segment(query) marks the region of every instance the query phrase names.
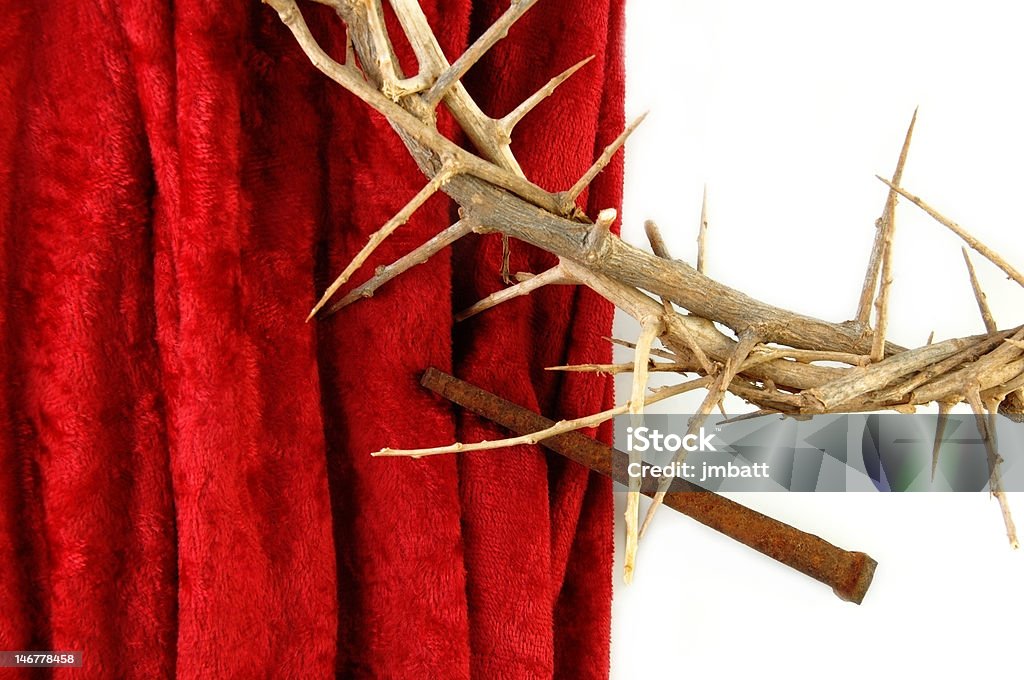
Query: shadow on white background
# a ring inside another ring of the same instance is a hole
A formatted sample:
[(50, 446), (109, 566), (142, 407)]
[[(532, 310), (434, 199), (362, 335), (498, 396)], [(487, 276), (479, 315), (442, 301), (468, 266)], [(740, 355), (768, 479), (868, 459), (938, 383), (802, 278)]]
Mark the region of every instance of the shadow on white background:
[[(762, 3), (631, 0), (627, 5), (627, 114), (652, 113), (627, 144), (623, 238), (644, 245), (642, 223), (656, 219), (675, 257), (694, 263), (702, 188), (706, 182), (710, 199), (707, 274), (766, 302), (836, 322), (853, 317), (874, 232), (888, 190), (873, 175), (891, 176), (912, 110), (921, 109), (902, 185), (1023, 268), (1024, 102), (1019, 84), (1024, 45), (1019, 36), (1023, 11), (1008, 3), (863, 2), (853, 5), (807, 2)], [(611, 676), (624, 679), (659, 673), (674, 677), (860, 677), (909, 670), (952, 676), (1013, 668), (1024, 603), (1024, 555), (1008, 547), (997, 503), (983, 494), (765, 494), (742, 497), (742, 502), (847, 549), (866, 551), (880, 562), (873, 585), (861, 607), (839, 601), (826, 587), (665, 508), (640, 546), (635, 583), (625, 588), (621, 579), (623, 494), (616, 494), (617, 545)], [(889, 339), (906, 346), (922, 345), (933, 329), (937, 340), (984, 331), (955, 236), (905, 200), (897, 208)], [(971, 254), (1000, 328), (1023, 323), (1024, 291), (979, 255)], [(661, 405), (661, 412), (691, 413), (702, 397), (699, 393)], [(635, 338), (637, 325), (621, 313), (616, 320), (616, 336)], [(1011, 503), (1024, 523), (1024, 494), (1011, 494)], [(629, 391), (627, 375), (616, 385), (620, 402)], [(751, 409), (730, 398), (730, 414)], [(616, 361), (630, 360), (629, 351), (616, 351)], [(652, 385), (673, 381), (657, 374)]]

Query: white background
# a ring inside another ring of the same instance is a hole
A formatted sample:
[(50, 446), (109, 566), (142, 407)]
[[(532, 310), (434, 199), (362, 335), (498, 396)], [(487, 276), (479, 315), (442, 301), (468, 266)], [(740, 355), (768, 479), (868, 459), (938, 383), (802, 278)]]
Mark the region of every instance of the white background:
[[(872, 175), (891, 176), (912, 110), (921, 107), (903, 184), (1023, 269), (1024, 124), (1022, 14), (1013, 3), (887, 2), (840, 3), (630, 0), (627, 5), (627, 115), (652, 112), (627, 145), (623, 237), (643, 245), (643, 219), (657, 219), (675, 256), (693, 263), (702, 187), (707, 182), (710, 201), (707, 274), (772, 304), (838, 322), (853, 317), (885, 189)], [(1002, 669), (1014, 677), (1024, 601), (1024, 553), (1008, 548), (997, 503), (983, 494), (765, 494), (744, 496), (742, 502), (845, 548), (866, 551), (881, 563), (862, 606), (839, 601), (828, 588), (665, 508), (641, 543), (635, 580), (628, 588), (621, 580), (623, 494), (616, 494), (616, 588), (613, 609), (612, 677), (656, 677), (890, 677), (899, 670), (947, 678)], [(889, 338), (906, 346), (922, 345), (933, 329), (937, 340), (983, 331), (956, 237), (904, 200), (897, 213)], [(1000, 328), (1020, 324), (1024, 291), (977, 254), (973, 259)], [(616, 334), (635, 338), (637, 326), (619, 315)], [(692, 412), (700, 394), (660, 410)], [(1024, 526), (1024, 493), (1010, 497)], [(627, 376), (617, 386), (620, 402), (628, 392)], [(732, 399), (730, 414), (751, 408)]]

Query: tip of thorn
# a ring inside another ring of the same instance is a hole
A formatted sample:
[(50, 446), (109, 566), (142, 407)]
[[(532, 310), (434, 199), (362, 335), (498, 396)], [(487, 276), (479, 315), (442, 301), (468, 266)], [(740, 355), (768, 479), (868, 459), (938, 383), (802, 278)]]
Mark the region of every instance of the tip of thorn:
[(315, 307), (307, 316), (305, 320), (305, 323), (309, 323), (317, 313), (319, 311), (319, 307)]

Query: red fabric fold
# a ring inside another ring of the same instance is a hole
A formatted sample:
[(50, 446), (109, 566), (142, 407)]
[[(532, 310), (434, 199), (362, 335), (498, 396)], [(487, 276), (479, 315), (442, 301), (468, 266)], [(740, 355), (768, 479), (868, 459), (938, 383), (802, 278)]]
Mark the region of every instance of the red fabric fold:
[[(471, 236), (329, 320), (305, 324), (305, 312), (348, 259), (424, 182), (388, 123), (315, 71), (272, 11), (256, 2), (142, 1), (127, 3), (6, 3), (0, 43), (0, 420), (0, 649), (82, 650), (80, 677), (602, 677), (607, 675), (612, 549), (610, 486), (585, 471), (534, 448), (419, 460), (369, 458), (381, 446), (422, 446), (497, 434), (420, 389), (417, 377), (429, 365), (445, 368), (550, 415), (577, 416), (608, 404), (611, 382), (544, 372), (545, 364), (606, 360), (612, 309), (589, 291), (552, 287), (453, 327), (452, 310), (499, 288), (500, 239)], [(466, 84), (487, 113), (503, 115), (553, 75), (593, 52), (598, 58), (520, 124), (513, 146), (529, 178), (554, 191), (569, 186), (622, 127), (622, 7), (618, 0), (540, 2), (471, 73)], [(454, 57), (506, 7), (506, 1), (432, 0), (423, 5), (447, 55)], [(421, 243), (456, 219), (450, 201), (438, 195), (378, 251), (358, 278)], [(582, 204), (590, 214), (619, 204), (622, 166), (617, 160), (597, 179)], [(344, 53), (341, 27), (324, 7), (302, 5), (315, 32), (333, 53)], [(552, 264), (550, 256), (514, 242), (513, 268), (536, 272)], [(32, 672), (0, 668), (0, 677), (36, 677)], [(441, 131), (458, 139), (453, 122), (442, 116)]]

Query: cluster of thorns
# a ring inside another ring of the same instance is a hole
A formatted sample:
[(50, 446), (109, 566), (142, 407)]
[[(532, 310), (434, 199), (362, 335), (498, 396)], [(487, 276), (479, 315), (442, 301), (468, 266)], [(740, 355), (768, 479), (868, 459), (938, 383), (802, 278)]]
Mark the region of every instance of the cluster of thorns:
[[(526, 179), (510, 148), (514, 126), (589, 60), (571, 66), (502, 118), (484, 115), (460, 81), (464, 75), (537, 0), (518, 0), (454, 62), (449, 63), (416, 0), (390, 0), (390, 6), (417, 58), (418, 73), (404, 75), (386, 28), (381, 0), (314, 0), (333, 8), (345, 24), (347, 49), (343, 62), (329, 56), (310, 33), (295, 0), (264, 0), (275, 8), (315, 67), (389, 119), (429, 182), (376, 233), (328, 288), (308, 316), (332, 312), (372, 294), (384, 284), (470, 233), (501, 233), (507, 248), (503, 274), (508, 282), (507, 245), (510, 236), (556, 254), (559, 264), (542, 273), (516, 273), (517, 282), (457, 314), (458, 321), (547, 285), (586, 285), (640, 322), (640, 335), (632, 347), (635, 359), (629, 364), (557, 366), (550, 370), (633, 374), (630, 399), (620, 406), (519, 437), (411, 450), (383, 449), (372, 455), (416, 457), (533, 444), (555, 435), (597, 425), (617, 415), (642, 416), (645, 406), (695, 389), (706, 389), (706, 396), (688, 425), (688, 435), (696, 432), (729, 391), (757, 407), (757, 414), (805, 415), (890, 410), (905, 412), (935, 402), (939, 409), (933, 471), (949, 409), (964, 401), (972, 408), (988, 453), (991, 493), (998, 499), (1011, 545), (1017, 546), (1016, 532), (999, 479), (999, 457), (995, 435), (997, 413), (1019, 417), (1024, 411), (1024, 326), (998, 330), (965, 247), (964, 257), (986, 333), (907, 349), (886, 341), (895, 209), (900, 196), (915, 204), (1023, 287), (1024, 276), (990, 248), (900, 185), (917, 114), (912, 119), (891, 181), (878, 177), (889, 187), (854, 320), (836, 324), (776, 308), (719, 283), (704, 274), (705, 210), (701, 214), (696, 268), (671, 258), (654, 222), (645, 223), (652, 253), (632, 246), (611, 233), (615, 210), (602, 210), (592, 222), (577, 206), (577, 200), (643, 119), (636, 120), (606, 148), (589, 170), (568, 190), (551, 193)], [(325, 307), (378, 246), (438, 190), (448, 194), (460, 207), (460, 220)], [(626, 511), (625, 579), (632, 579), (638, 542), (662, 502), (671, 480), (667, 478), (640, 523), (638, 479), (630, 486)], [(444, 104), (475, 147), (473, 153), (437, 132), (436, 109)], [(653, 371), (678, 373), (688, 379), (672, 386), (648, 390), (648, 375)]]

